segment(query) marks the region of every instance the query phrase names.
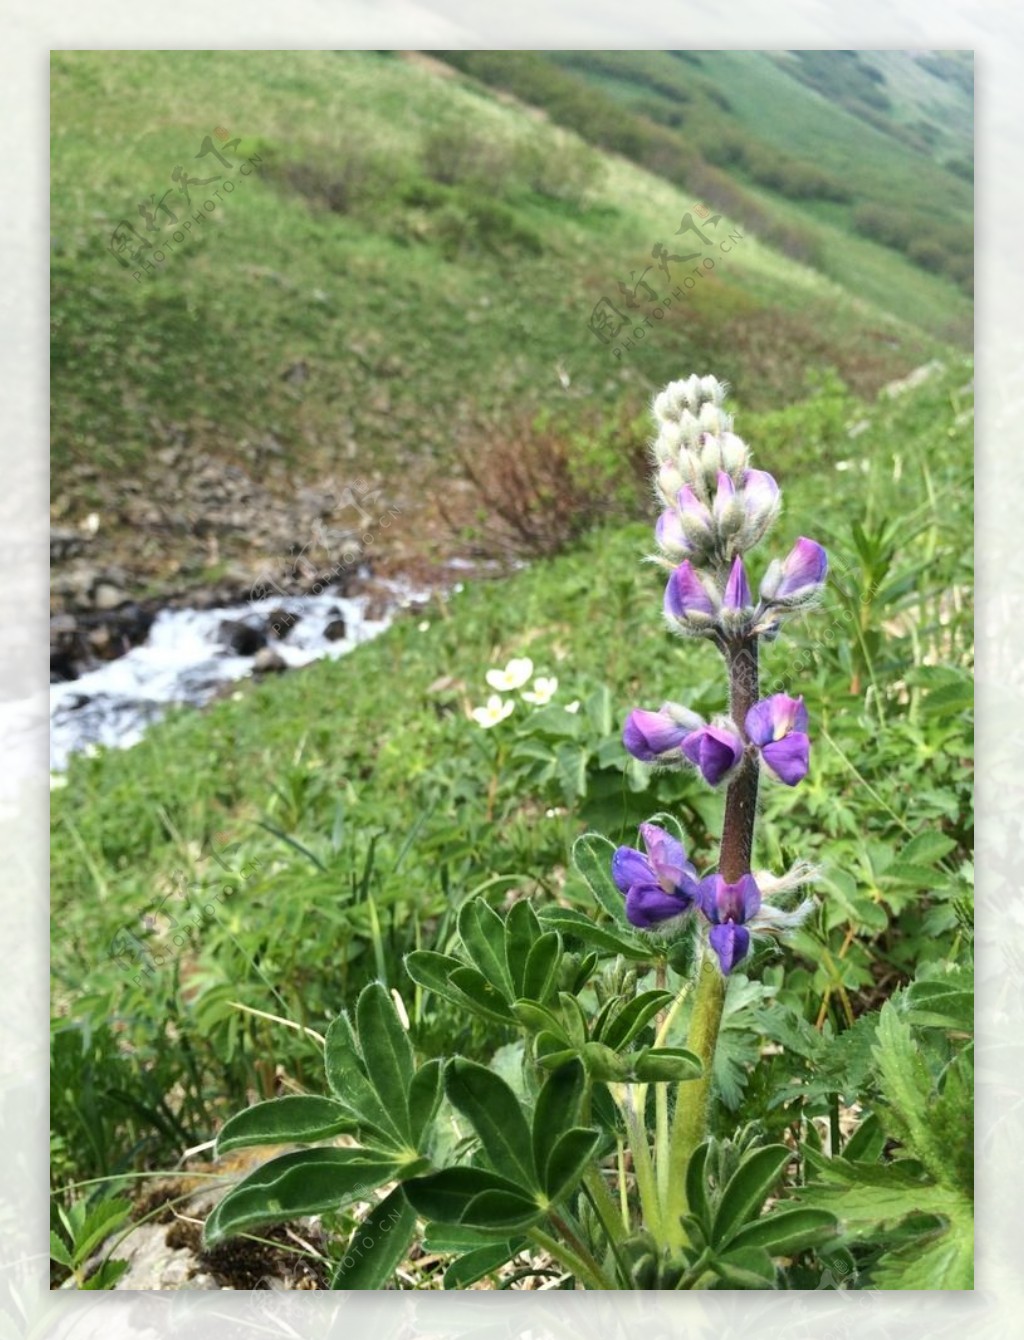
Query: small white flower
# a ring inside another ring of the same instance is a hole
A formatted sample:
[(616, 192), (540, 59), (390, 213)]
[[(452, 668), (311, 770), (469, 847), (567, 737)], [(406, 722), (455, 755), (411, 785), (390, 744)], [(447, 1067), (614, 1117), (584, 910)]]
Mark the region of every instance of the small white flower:
[(483, 728), (488, 729), (505, 719), (513, 712), (515, 705), (514, 700), (504, 701), (495, 693), (488, 700), (486, 706), (473, 709), (471, 714), (474, 720)]
[(62, 789), (68, 785), (68, 781), (65, 775), (57, 773), (50, 773), (50, 791)]
[(430, 627), (429, 621), (425, 620), (420, 622), (418, 626), (418, 630), (420, 633), (424, 633), (428, 631)]
[(94, 743), (88, 743), (82, 751), (84, 757), (91, 759), (98, 757), (101, 751), (99, 747)]
[(574, 700), (574, 701), (566, 705), (564, 710), (568, 713), (573, 714), (578, 713), (581, 705), (579, 700)]
[(534, 681), (532, 689), (522, 691), (522, 698), (526, 701), (538, 705), (544, 705), (550, 702), (558, 688), (558, 678), (538, 676)]
[(491, 688), (501, 691), (510, 692), (519, 689), (529, 681), (533, 673), (533, 662), (529, 657), (511, 659), (504, 670), (490, 670), (485, 674), (486, 681)]

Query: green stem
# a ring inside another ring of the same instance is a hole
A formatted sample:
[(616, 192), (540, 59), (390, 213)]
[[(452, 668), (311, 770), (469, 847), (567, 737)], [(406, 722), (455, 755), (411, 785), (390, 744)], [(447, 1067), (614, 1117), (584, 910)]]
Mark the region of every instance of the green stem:
[(668, 1162), (672, 1170), (665, 1205), (665, 1226), (669, 1243), (674, 1247), (685, 1245), (686, 1237), (681, 1221), (687, 1210), (685, 1174), (691, 1156), (705, 1135), (715, 1049), (724, 1006), (726, 982), (712, 954), (708, 952), (702, 960), (686, 1046), (702, 1061), (703, 1073), (699, 1079), (681, 1082), (678, 1087), (675, 1116), (670, 1141)]
[(601, 1291), (614, 1289), (614, 1284), (608, 1281), (597, 1264), (589, 1254), (581, 1255), (568, 1246), (538, 1228), (533, 1228), (528, 1231), (528, 1238), (546, 1252), (579, 1279), (589, 1284), (590, 1287)]
[(604, 1229), (613, 1244), (621, 1243), (628, 1234), (628, 1222), (624, 1224), (620, 1217), (619, 1208), (598, 1166), (591, 1166), (584, 1175), (584, 1184)]
[[(662, 1211), (642, 1113), (635, 1106), (633, 1087), (627, 1085), (622, 1108), (625, 1118), (644, 1225), (658, 1241), (662, 1239)], [(643, 1091), (646, 1098), (646, 1084)]]

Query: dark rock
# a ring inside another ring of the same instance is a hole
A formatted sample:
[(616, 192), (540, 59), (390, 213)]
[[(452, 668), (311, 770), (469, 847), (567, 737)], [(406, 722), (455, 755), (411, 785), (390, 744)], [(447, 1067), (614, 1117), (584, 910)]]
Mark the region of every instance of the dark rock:
[(323, 636), (329, 641), (343, 640), (347, 634), (347, 627), (344, 618), (340, 617), (331, 620), (324, 629)]
[(267, 641), (266, 633), (262, 629), (240, 620), (223, 620), (218, 631), (218, 641), (237, 655), (253, 656), (266, 647)]
[(303, 619), (300, 614), (278, 607), (269, 613), (267, 617), (267, 631), (269, 635), (282, 640), (287, 637), (290, 632)]

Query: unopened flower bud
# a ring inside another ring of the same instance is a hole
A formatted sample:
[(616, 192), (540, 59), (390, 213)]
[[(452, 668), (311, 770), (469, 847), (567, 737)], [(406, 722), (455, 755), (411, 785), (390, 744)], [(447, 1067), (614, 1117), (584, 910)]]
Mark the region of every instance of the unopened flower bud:
[(743, 473), (740, 497), (744, 514), (744, 520), (740, 540), (743, 550), (751, 549), (763, 536), (776, 519), (781, 505), (781, 494), (777, 483), (768, 472), (754, 469), (748, 469)]
[(748, 464), (749, 458), (749, 452), (745, 443), (742, 439), (732, 432), (724, 432), (720, 438), (720, 445), (723, 468), (736, 480), (740, 479)]
[(744, 520), (744, 513), (741, 501), (737, 498), (734, 484), (730, 475), (723, 470), (717, 472), (717, 485), (713, 507), (713, 515), (721, 536), (726, 537), (733, 535), (740, 529)]
[(656, 488), (661, 497), (669, 508), (673, 506), (680, 490), (686, 482), (681, 473), (675, 458), (662, 464), (658, 470)]

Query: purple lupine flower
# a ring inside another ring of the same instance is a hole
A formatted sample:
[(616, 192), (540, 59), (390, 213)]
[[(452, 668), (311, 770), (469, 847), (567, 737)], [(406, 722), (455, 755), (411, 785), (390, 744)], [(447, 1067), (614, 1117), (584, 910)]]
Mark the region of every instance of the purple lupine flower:
[(697, 887), (696, 900), (702, 913), (711, 924), (708, 941), (718, 957), (723, 974), (728, 974), (748, 953), (751, 935), (745, 924), (755, 916), (761, 907), (761, 895), (755, 879), (749, 872), (730, 885), (719, 873), (702, 879)]
[(715, 606), (692, 564), (687, 559), (672, 572), (667, 585), (664, 600), (665, 613), (671, 618), (684, 621), (696, 614), (713, 618), (716, 612)]
[(681, 529), (686, 537), (690, 548), (703, 549), (714, 540), (715, 530), (711, 510), (698, 496), (690, 484), (684, 484), (678, 491), (676, 500)]
[(679, 751), (684, 739), (700, 724), (700, 717), (674, 704), (664, 704), (658, 712), (638, 708), (630, 712), (623, 730), (623, 743), (628, 752), (641, 761), (650, 763), (671, 761), (673, 754), (678, 759)]
[(645, 929), (688, 912), (697, 898), (696, 870), (687, 859), (683, 845), (670, 834), (656, 825), (645, 823), (638, 829), (646, 850), (646, 855), (633, 848), (619, 846), (612, 859), (612, 878), (625, 897), (626, 917), (632, 925)]
[(663, 551), (671, 557), (680, 558), (693, 551), (682, 526), (679, 514), (674, 508), (668, 508), (661, 513), (655, 527), (656, 542)]
[(743, 756), (744, 743), (733, 730), (708, 724), (687, 735), (682, 742), (682, 754), (698, 767), (705, 780), (712, 786), (716, 786), (737, 767)]
[(781, 503), (781, 496), (777, 482), (768, 472), (754, 469), (748, 469), (743, 473), (740, 499), (744, 514), (744, 522), (742, 534), (743, 548), (750, 548), (759, 541), (774, 521)]
[(767, 766), (784, 784), (794, 786), (807, 774), (809, 763), (808, 715), (802, 697), (794, 699), (784, 694), (777, 694), (756, 703), (748, 712), (745, 721), (746, 735), (759, 749)]
[(781, 565), (773, 563), (766, 574), (761, 589), (762, 598), (771, 603), (794, 603), (807, 600), (817, 594), (824, 583), (828, 568), (827, 553), (820, 544), (805, 537), (800, 537)]
[(734, 560), (723, 596), (723, 608), (730, 610), (744, 609), (752, 606), (752, 598), (742, 560), (738, 555)]

